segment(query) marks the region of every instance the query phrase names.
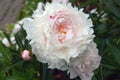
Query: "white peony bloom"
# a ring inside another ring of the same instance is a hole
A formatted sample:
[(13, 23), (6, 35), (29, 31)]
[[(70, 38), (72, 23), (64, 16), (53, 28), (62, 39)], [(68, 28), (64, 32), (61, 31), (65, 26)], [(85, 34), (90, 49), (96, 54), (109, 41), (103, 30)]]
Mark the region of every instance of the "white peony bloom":
[[(83, 9), (78, 10), (78, 8), (72, 6), (71, 3), (66, 3), (66, 4), (59, 2), (59, 0), (55, 1), (51, 2), (53, 3), (46, 3), (46, 5), (44, 5), (41, 3), (40, 2), (37, 8), (34, 12), (32, 16), (33, 17), (29, 19), (24, 21), (23, 27), (26, 31), (27, 35), (27, 39), (30, 40), (30, 45), (32, 46), (32, 50), (33, 52), (36, 56), (39, 61), (44, 63), (48, 63), (49, 67), (50, 68), (54, 69), (55, 68), (59, 69), (64, 70), (68, 69), (68, 67), (69, 66), (65, 65), (70, 63), (70, 58), (74, 58), (83, 54), (83, 52), (86, 48), (88, 43), (89, 44), (92, 41), (94, 37), (93, 32), (92, 25), (93, 27), (92, 20), (87, 18), (89, 17), (89, 15), (84, 13), (83, 10)], [(44, 6), (44, 10), (43, 8)]]
[(81, 80), (91, 80), (92, 77), (94, 73), (92, 72), (99, 67), (101, 58), (98, 54), (98, 49), (96, 48), (96, 44), (95, 43), (91, 43), (89, 44), (88, 45), (86, 49), (82, 55), (82, 56), (76, 58), (72, 60), (70, 65), (69, 69), (68, 69), (70, 74), (70, 78), (74, 78), (78, 76), (80, 76)]
[(32, 17), (41, 17), (42, 13), (43, 15), (44, 9), (43, 11), (44, 4), (40, 2), (41, 3), (38, 3), (37, 9), (34, 11), (33, 12)]

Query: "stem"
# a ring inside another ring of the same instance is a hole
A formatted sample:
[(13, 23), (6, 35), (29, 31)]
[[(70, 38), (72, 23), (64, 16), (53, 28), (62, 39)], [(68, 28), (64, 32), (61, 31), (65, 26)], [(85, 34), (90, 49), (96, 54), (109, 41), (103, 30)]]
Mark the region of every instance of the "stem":
[(46, 68), (47, 70), (46, 64), (42, 64), (42, 80), (46, 80), (46, 71), (47, 73)]
[(46, 0), (42, 0), (44, 4), (45, 2), (46, 4)]
[(53, 80), (54, 80), (53, 77), (53, 71), (55, 70), (50, 70), (49, 72), (48, 79)]
[(100, 70), (101, 76), (101, 80), (103, 80), (102, 68), (102, 66), (100, 66)]

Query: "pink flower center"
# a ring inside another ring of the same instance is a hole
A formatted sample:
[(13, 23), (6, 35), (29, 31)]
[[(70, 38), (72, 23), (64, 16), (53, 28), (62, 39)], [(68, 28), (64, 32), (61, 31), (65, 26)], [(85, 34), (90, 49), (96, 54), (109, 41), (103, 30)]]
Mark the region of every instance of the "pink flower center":
[(54, 34), (57, 35), (57, 38), (60, 43), (63, 43), (64, 42), (71, 37), (73, 37), (70, 35), (74, 34), (71, 32), (73, 32), (73, 28), (71, 20), (71, 16), (66, 12), (68, 11), (60, 11), (54, 14), (55, 15), (50, 15), (50, 19), (54, 21), (53, 30)]

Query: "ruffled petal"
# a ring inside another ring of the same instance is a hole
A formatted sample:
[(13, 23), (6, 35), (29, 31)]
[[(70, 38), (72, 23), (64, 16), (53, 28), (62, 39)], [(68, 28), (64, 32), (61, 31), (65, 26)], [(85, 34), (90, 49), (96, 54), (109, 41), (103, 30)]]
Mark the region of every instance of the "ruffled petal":
[[(98, 54), (98, 49), (96, 48), (96, 44), (92, 42), (93, 43), (88, 44), (88, 45), (82, 56), (76, 58), (71, 61), (71, 64), (69, 70), (70, 74), (77, 74), (79, 76), (81, 76), (79, 77), (83, 80), (91, 80), (92, 77), (94, 73), (92, 72), (99, 67), (101, 58)], [(74, 70), (74, 73), (73, 72)]]

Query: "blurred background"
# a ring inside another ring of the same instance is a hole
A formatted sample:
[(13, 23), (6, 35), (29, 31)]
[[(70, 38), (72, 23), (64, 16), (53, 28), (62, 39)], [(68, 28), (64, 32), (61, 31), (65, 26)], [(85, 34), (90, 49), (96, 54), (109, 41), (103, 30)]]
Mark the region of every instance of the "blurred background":
[[(36, 56), (32, 55), (32, 59), (28, 61), (24, 61), (21, 57), (21, 52), (25, 49), (31, 51), (31, 48), (29, 44), (28, 45), (29, 41), (25, 40), (26, 34), (24, 30), (22, 28), (18, 33), (14, 34), (12, 33), (14, 28), (14, 25), (20, 20), (26, 17), (27, 17), (31, 16), (34, 10), (36, 9), (38, 2), (44, 2), (42, 3), (51, 2), (51, 0), (0, 0), (0, 80), (70, 80), (68, 75), (67, 77), (67, 72), (63, 72), (58, 70), (53, 70), (47, 69), (47, 64), (42, 64), (36, 60)], [(97, 44), (99, 51), (100, 56), (101, 54), (102, 59), (100, 67), (96, 70), (95, 69), (95, 74), (92, 80), (120, 80), (120, 0), (70, 0), (73, 6), (77, 6), (80, 10), (80, 8), (84, 8), (85, 13), (90, 15), (90, 17), (93, 21), (95, 33), (96, 36), (94, 40)], [(75, 80), (80, 80), (79, 76), (78, 78), (74, 79)], [(12, 37), (15, 37), (12, 42)], [(24, 45), (23, 42), (22, 42), (24, 39)], [(18, 47), (15, 46), (17, 45)]]

